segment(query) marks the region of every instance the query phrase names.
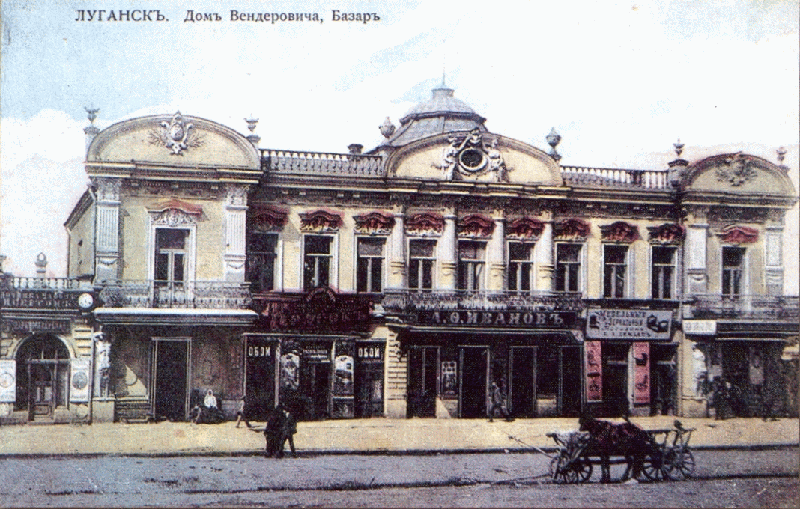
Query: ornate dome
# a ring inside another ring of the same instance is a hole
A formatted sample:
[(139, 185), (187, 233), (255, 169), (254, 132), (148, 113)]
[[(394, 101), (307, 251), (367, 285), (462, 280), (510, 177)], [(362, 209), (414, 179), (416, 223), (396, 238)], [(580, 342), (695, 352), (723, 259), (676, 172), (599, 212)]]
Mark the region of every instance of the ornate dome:
[(388, 139), (384, 144), (396, 147), (405, 145), (414, 141), (431, 136), (448, 132), (478, 130), (486, 131), (484, 124), (486, 119), (475, 112), (470, 106), (453, 96), (454, 90), (442, 84), (440, 87), (433, 89), (431, 98), (418, 104), (407, 113), (400, 121), (400, 126)]

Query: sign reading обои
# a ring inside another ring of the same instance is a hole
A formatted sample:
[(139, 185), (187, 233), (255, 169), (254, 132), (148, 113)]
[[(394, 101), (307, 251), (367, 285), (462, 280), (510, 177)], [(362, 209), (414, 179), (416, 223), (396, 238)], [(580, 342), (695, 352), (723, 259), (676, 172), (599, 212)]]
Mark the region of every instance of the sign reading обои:
[(614, 309), (589, 309), (587, 316), (587, 337), (592, 338), (615, 339), (648, 340), (669, 340), (672, 320), (672, 311), (656, 310)]

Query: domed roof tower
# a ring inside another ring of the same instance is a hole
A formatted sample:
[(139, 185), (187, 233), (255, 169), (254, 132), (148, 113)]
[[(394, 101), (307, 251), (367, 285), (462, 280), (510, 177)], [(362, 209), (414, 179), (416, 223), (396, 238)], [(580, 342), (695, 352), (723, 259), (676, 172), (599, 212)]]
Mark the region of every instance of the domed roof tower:
[(399, 147), (420, 139), (439, 134), (456, 131), (471, 131), (476, 128), (482, 132), (488, 131), (484, 125), (486, 119), (478, 114), (467, 104), (453, 96), (454, 90), (443, 84), (433, 89), (431, 98), (416, 105), (400, 120), (400, 127), (390, 133), (383, 146)]

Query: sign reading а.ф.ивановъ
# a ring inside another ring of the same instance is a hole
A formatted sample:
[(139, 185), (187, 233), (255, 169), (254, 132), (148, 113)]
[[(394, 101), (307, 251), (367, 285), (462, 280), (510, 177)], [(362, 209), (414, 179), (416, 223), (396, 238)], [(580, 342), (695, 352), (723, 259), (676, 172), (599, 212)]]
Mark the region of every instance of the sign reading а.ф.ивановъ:
[(669, 340), (672, 318), (672, 311), (658, 310), (614, 309), (589, 309), (587, 316), (587, 337), (602, 339), (659, 340)]
[(441, 311), (422, 311), (416, 314), (416, 323), (423, 325), (452, 326), (527, 328), (569, 328), (573, 326), (576, 320), (576, 313), (571, 311), (489, 311), (443, 310)]

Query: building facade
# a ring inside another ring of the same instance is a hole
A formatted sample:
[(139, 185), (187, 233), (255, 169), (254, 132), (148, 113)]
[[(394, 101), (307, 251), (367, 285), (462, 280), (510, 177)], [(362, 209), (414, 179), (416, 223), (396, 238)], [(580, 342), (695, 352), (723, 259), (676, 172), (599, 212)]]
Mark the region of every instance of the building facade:
[[(338, 154), (261, 149), (256, 134), (243, 135), (209, 120), (178, 114), (135, 118), (100, 131), (88, 127), (86, 169), (92, 184), (65, 223), (70, 234), (69, 281), (85, 295), (82, 310), (75, 305), (72, 330), (49, 338), (69, 351), (38, 353), (84, 367), (92, 382), (85, 388), (88, 418), (112, 420), (186, 419), (202, 392), (213, 390), (229, 418), (241, 411), (257, 420), (280, 401), (303, 419), (370, 417), (485, 417), (493, 384), (499, 387), (512, 414), (519, 417), (639, 414), (708, 415), (714, 387), (725, 384), (740, 415), (760, 415), (768, 405), (784, 415), (798, 412), (785, 387), (797, 377), (796, 362), (786, 356), (797, 342), (798, 300), (783, 296), (783, 220), (796, 198), (786, 167), (746, 154), (722, 154), (691, 163), (680, 158), (682, 146), (676, 145), (676, 158), (662, 171), (580, 167), (561, 164), (556, 133), (548, 135), (549, 152), (487, 130), (484, 119), (443, 85), (394, 125), (387, 119), (380, 129), (385, 141), (365, 154), (357, 144)], [(26, 377), (31, 355), (17, 353), (38, 348), (40, 335), (4, 330), (2, 361), (15, 370), (16, 395), (4, 397), (7, 407), (18, 413), (30, 407)], [(65, 404), (76, 387), (74, 374), (62, 382)], [(86, 337), (69, 352), (74, 337)]]

